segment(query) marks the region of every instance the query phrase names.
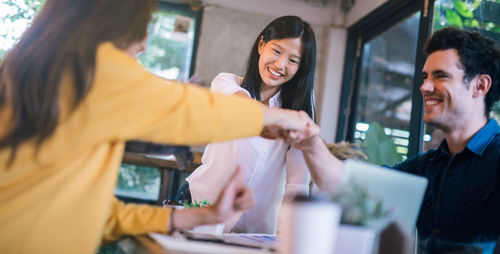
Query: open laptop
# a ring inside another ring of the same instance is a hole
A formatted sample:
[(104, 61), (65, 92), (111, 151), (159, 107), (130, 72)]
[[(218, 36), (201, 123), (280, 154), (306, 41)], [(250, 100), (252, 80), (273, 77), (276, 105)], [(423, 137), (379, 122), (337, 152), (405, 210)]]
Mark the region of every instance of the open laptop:
[(415, 228), (416, 222), (427, 185), (427, 179), (423, 177), (418, 176), (388, 168), (386, 168), (358, 161), (348, 160), (347, 159), (341, 181), (341, 186), (354, 182), (359, 184), (367, 189), (369, 194), (374, 196), (383, 201), (382, 206), (390, 211), (390, 217), (400, 224), (401, 227), (408, 232), (412, 232)]

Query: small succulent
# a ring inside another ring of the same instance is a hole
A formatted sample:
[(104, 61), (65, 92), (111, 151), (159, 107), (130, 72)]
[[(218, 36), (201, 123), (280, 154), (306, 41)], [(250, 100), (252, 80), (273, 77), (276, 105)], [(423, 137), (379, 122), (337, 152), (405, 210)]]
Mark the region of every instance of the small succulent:
[(343, 224), (358, 225), (362, 226), (367, 224), (367, 222), (373, 219), (379, 219), (384, 218), (390, 215), (390, 210), (387, 210), (383, 205), (382, 200), (368, 192), (367, 188), (353, 181), (349, 184), (340, 189), (333, 195), (332, 200), (341, 205), (343, 210), (342, 212), (341, 223)]

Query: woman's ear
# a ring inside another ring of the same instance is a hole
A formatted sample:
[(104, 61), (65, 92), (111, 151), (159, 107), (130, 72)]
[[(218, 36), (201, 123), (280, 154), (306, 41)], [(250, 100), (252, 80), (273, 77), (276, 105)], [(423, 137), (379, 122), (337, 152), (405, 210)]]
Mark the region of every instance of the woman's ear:
[(258, 54), (260, 55), (262, 54), (265, 43), (263, 39), (263, 37), (261, 34), (258, 46)]
[(473, 89), (473, 96), (476, 97), (481, 96), (485, 96), (488, 92), (491, 87), (492, 82), (491, 77), (487, 74), (482, 74), (477, 76), (476, 81), (474, 84)]

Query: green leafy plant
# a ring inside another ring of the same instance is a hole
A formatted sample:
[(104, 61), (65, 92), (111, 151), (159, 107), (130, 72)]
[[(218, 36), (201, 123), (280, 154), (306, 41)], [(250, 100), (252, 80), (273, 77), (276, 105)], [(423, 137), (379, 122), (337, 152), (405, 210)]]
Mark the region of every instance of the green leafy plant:
[(477, 31), (498, 41), (500, 30), (500, 20), (497, 12), (500, 11), (500, 0), (440, 0), (435, 3), (434, 25), (433, 26), (434, 30), (438, 30), (442, 28), (451, 26), (457, 28)]
[(206, 200), (202, 200), (204, 201), (196, 201), (189, 203), (188, 201), (184, 201), (183, 205), (185, 209), (186, 208), (197, 208), (210, 206), (210, 203)]
[(393, 165), (404, 160), (401, 154), (397, 153), (397, 147), (391, 137), (384, 133), (384, 126), (383, 126), (376, 122), (372, 122), (369, 129), (366, 133), (366, 139), (361, 143), (365, 150), (369, 162), (378, 165)]

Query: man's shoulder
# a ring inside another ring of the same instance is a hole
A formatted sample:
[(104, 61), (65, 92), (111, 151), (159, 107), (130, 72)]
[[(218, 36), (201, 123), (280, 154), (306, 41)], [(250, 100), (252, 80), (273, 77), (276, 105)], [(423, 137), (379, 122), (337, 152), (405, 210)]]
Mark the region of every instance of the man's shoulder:
[(415, 161), (426, 161), (431, 159), (438, 155), (440, 147), (437, 148), (432, 148), (424, 152), (422, 152), (416, 155), (409, 157), (408, 160)]
[(414, 155), (403, 161), (393, 166), (393, 168), (403, 171), (419, 175), (422, 173), (418, 171), (424, 168), (428, 163), (432, 163), (433, 159), (437, 156), (438, 152), (438, 150), (433, 148), (434, 149), (429, 149), (428, 151), (422, 152), (416, 155)]
[(493, 136), (491, 142), (490, 141), (486, 149), (490, 150), (494, 152), (496, 152), (496, 154), (500, 155), (500, 132), (499, 132), (494, 135)]

